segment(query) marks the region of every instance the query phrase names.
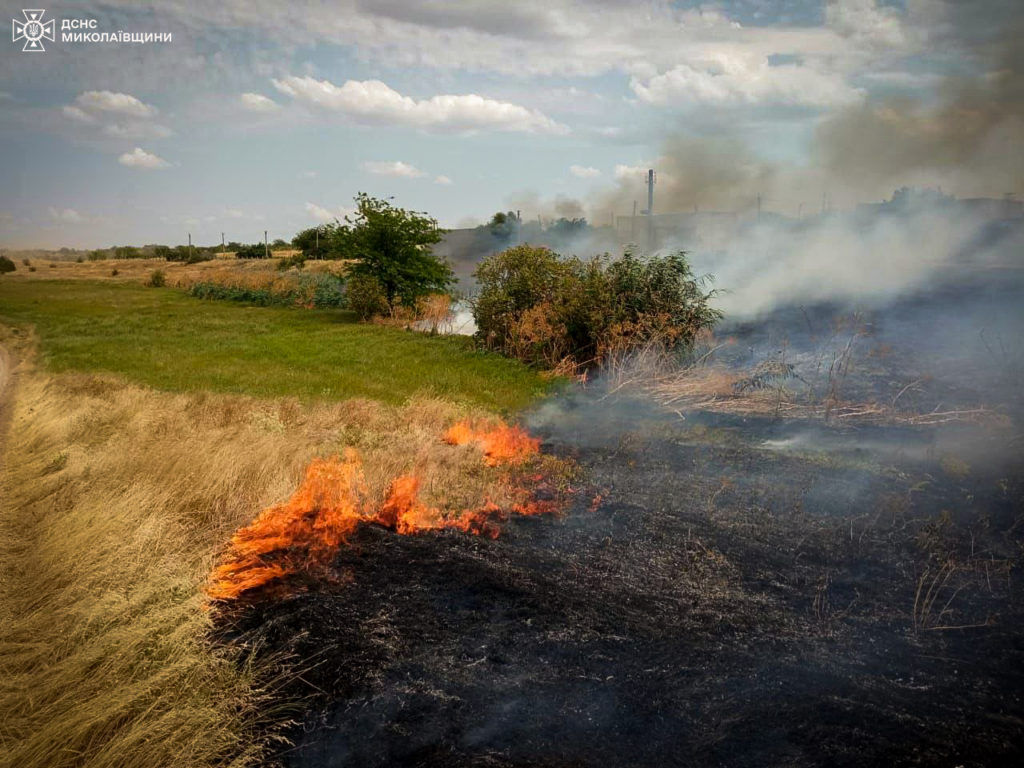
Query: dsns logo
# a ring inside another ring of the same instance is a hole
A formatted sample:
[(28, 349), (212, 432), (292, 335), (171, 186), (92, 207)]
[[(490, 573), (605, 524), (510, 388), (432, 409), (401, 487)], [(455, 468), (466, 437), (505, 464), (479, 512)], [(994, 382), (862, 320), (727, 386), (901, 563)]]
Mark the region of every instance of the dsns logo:
[(45, 10), (35, 9), (22, 10), (25, 21), (12, 20), (12, 40), (16, 41), (24, 39), (25, 41), (22, 51), (45, 51), (42, 40), (55, 41), (55, 20), (43, 21), (42, 19), (45, 14)]

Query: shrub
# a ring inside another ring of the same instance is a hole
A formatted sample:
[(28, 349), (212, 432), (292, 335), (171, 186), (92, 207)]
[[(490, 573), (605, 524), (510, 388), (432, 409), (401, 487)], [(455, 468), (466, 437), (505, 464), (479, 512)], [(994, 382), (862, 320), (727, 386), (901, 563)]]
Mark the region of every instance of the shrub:
[(5, 256), (0, 256), (0, 274), (12, 272), (16, 271), (16, 266), (14, 262), (9, 258)]
[(24, 266), (31, 266), (31, 262), (28, 258), (24, 258), (23, 257), (22, 262)]
[(147, 286), (156, 288), (164, 287), (166, 283), (166, 277), (164, 272), (158, 269), (152, 272), (146, 284)]
[(475, 271), (480, 291), (473, 304), (478, 340), (487, 347), (534, 364), (550, 367), (587, 367), (599, 364), (609, 357), (655, 343), (668, 351), (687, 350), (700, 330), (711, 327), (721, 315), (707, 304), (713, 293), (703, 291), (703, 281), (694, 276), (683, 252), (641, 258), (628, 253), (615, 261), (607, 255), (591, 259), (563, 258), (547, 248), (521, 245), (486, 258)]
[(115, 268), (111, 270), (111, 276), (114, 277), (118, 276), (119, 272), (119, 270)]
[(36, 267), (32, 266), (29, 267), (29, 272), (37, 272)]
[(244, 281), (239, 278), (235, 281), (218, 282), (213, 280), (195, 283), (189, 289), (189, 294), (195, 298), (229, 300), (249, 303), (261, 306), (300, 306), (308, 308), (337, 308), (345, 306), (344, 279), (329, 273), (304, 273), (297, 275), (288, 275), (275, 278), (271, 274), (258, 281)]
[(236, 258), (243, 259), (262, 259), (266, 257), (266, 247), (262, 242), (249, 245), (241, 245), (236, 251)]
[(377, 315), (383, 315), (389, 313), (389, 306), (385, 292), (379, 280), (371, 275), (357, 274), (349, 278), (347, 288), (347, 299), (348, 307), (357, 314), (360, 319), (367, 320)]

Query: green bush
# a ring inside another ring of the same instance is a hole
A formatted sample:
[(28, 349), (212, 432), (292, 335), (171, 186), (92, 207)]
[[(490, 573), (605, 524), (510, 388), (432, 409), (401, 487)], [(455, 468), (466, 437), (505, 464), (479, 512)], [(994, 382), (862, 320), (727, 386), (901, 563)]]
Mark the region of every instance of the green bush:
[(684, 253), (641, 258), (628, 253), (616, 261), (607, 255), (591, 259), (563, 258), (547, 248), (522, 245), (485, 258), (474, 272), (480, 291), (472, 304), (478, 339), (484, 346), (537, 365), (552, 367), (566, 364), (584, 368), (600, 364), (609, 356), (656, 344), (670, 351), (686, 350), (700, 330), (711, 327), (721, 315), (707, 304), (713, 293), (703, 291), (703, 281), (694, 276)]
[(347, 288), (347, 298), (348, 306), (362, 320), (367, 320), (375, 316), (387, 314), (389, 310), (389, 306), (385, 292), (379, 280), (373, 276), (362, 274), (356, 274), (349, 278)]
[(5, 256), (0, 256), (0, 274), (13, 272), (16, 271), (16, 265), (11, 259)]
[(156, 288), (164, 287), (166, 283), (166, 277), (164, 272), (158, 269), (152, 272), (146, 284), (147, 286)]
[(261, 259), (266, 257), (266, 247), (262, 242), (249, 245), (241, 245), (236, 251), (236, 258), (243, 259)]
[(251, 287), (210, 282), (194, 283), (189, 290), (190, 295), (197, 298), (226, 300), (242, 302), (263, 306), (302, 306), (308, 308), (340, 308), (346, 306), (346, 298), (343, 279), (331, 274), (320, 274), (304, 273), (297, 276), (295, 280), (283, 285), (276, 282), (273, 286)]

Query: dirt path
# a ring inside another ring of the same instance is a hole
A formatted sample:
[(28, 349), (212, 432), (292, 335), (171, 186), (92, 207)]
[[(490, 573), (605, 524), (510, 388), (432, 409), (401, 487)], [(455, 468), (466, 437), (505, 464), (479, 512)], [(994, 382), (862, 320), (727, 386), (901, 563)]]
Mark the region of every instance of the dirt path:
[(17, 364), (16, 358), (4, 345), (0, 344), (0, 468), (3, 468), (4, 461), (6, 437), (9, 428), (13, 410), (14, 390), (14, 379), (13, 372)]

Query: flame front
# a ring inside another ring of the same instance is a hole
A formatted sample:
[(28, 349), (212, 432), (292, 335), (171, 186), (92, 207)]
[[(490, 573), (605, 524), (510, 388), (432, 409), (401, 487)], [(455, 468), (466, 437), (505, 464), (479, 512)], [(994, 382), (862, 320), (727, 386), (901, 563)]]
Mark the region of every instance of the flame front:
[[(288, 501), (265, 509), (254, 522), (233, 534), (226, 556), (213, 571), (207, 593), (214, 600), (231, 600), (244, 593), (299, 572), (326, 572), (335, 554), (361, 523), (376, 523), (406, 535), (447, 528), (496, 539), (499, 534), (499, 524), (508, 518), (508, 513), (488, 498), (478, 507), (450, 513), (428, 505), (419, 498), (421, 480), (416, 474), (403, 474), (392, 480), (385, 500), (377, 506), (369, 501), (360, 456), (350, 448), (342, 458), (313, 459), (299, 487)], [(443, 441), (451, 445), (479, 444), (485, 465), (520, 467), (539, 453), (540, 442), (518, 426), (499, 424), (474, 428), (467, 422), (458, 422), (445, 433)], [(518, 486), (506, 489), (512, 500), (510, 512), (521, 515), (551, 514), (561, 510), (561, 501), (532, 499), (532, 491)]]
[(496, 466), (502, 464), (521, 465), (537, 455), (540, 449), (540, 440), (532, 437), (522, 428), (516, 425), (510, 426), (500, 422), (494, 426), (487, 425), (475, 428), (467, 421), (461, 421), (452, 426), (445, 434), (444, 441), (452, 445), (464, 445), (475, 441), (480, 443), (484, 456), (485, 463), (489, 466)]

